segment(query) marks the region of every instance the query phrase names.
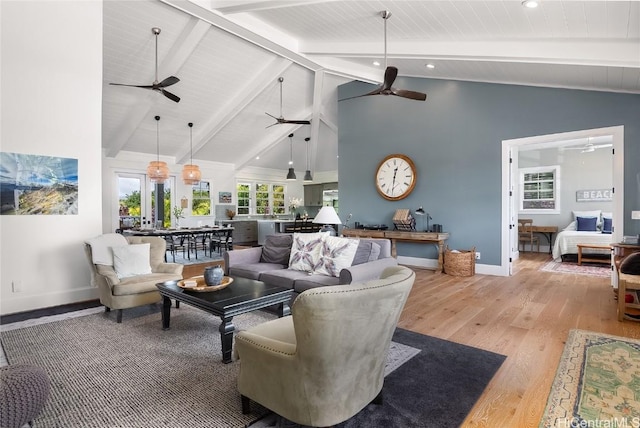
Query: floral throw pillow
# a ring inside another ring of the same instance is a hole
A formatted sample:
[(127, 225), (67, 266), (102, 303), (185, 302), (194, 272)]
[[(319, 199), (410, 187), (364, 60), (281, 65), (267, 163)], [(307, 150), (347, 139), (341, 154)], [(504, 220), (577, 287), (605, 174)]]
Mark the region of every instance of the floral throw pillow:
[(315, 266), (318, 262), (323, 241), (325, 233), (294, 233), (289, 262), (289, 269), (309, 272), (313, 272)]
[(339, 237), (326, 236), (323, 242), (319, 258), (313, 273), (326, 275), (335, 277), (339, 277), (340, 271), (351, 266), (359, 245), (359, 240)]

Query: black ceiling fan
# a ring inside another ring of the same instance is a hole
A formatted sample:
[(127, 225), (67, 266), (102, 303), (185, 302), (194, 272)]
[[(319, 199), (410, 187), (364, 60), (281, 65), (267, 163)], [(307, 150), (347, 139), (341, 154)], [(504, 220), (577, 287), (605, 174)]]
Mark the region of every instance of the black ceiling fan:
[(278, 81), (280, 85), (280, 115), (281, 116), (277, 117), (266, 112), (264, 113), (276, 120), (276, 123), (268, 126), (266, 128), (280, 124), (291, 124), (310, 125), (311, 122), (308, 120), (290, 120), (284, 119), (282, 112), (282, 93), (283, 77), (278, 77)]
[(156, 36), (155, 55), (155, 81), (150, 85), (138, 85), (114, 83), (110, 83), (110, 85), (134, 87), (139, 88), (150, 89), (162, 93), (166, 97), (176, 102), (180, 101), (181, 98), (163, 89), (180, 81), (180, 79), (174, 76), (170, 76), (162, 81), (158, 81), (158, 36), (162, 30), (157, 27), (152, 27), (152, 33)]
[(427, 95), (423, 93), (414, 91), (393, 88), (392, 86), (398, 74), (398, 69), (393, 66), (387, 66), (387, 21), (391, 16), (391, 12), (386, 10), (379, 12), (384, 21), (384, 47), (385, 71), (383, 84), (371, 92), (364, 94), (339, 100), (342, 101), (349, 99), (372, 95), (392, 95), (419, 101), (426, 101)]

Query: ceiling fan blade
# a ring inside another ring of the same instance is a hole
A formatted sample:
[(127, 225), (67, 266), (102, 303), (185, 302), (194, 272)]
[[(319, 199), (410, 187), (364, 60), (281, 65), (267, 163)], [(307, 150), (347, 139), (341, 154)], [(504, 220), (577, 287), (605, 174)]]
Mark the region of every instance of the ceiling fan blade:
[(421, 101), (425, 101), (427, 97), (427, 95), (419, 92), (400, 89), (397, 89), (391, 88), (391, 94), (405, 98)]
[(162, 81), (156, 85), (156, 87), (161, 88), (167, 87), (179, 82), (181, 80), (180, 79), (174, 76), (170, 76)]
[(172, 100), (172, 101), (179, 102), (181, 98), (161, 88), (158, 90), (166, 97)]
[(291, 124), (309, 125), (312, 123), (308, 120), (289, 120), (283, 119), (285, 120), (280, 121), (280, 123)]
[(396, 78), (397, 78), (398, 70), (395, 66), (390, 66), (386, 68), (385, 72), (384, 81), (382, 86), (382, 90), (390, 90)]
[(109, 83), (109, 85), (121, 86), (132, 87), (150, 89), (154, 89), (154, 86), (152, 85), (139, 85), (125, 84), (113, 83)]

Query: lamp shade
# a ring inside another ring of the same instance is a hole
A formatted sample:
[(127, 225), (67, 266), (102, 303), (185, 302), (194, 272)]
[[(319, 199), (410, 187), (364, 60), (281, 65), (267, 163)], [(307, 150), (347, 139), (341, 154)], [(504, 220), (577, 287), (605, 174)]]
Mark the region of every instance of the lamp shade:
[(320, 224), (341, 224), (341, 221), (334, 208), (330, 206), (323, 206), (313, 220), (313, 223)]
[(303, 181), (306, 182), (312, 182), (313, 180), (310, 170), (306, 170)]
[(198, 165), (188, 164), (183, 166), (182, 177), (184, 184), (191, 185), (198, 184), (201, 179), (201, 172)]
[(289, 167), (288, 173), (286, 177), (286, 180), (296, 180), (296, 177), (295, 172), (293, 167), (291, 167), (290, 169)]
[(151, 161), (147, 168), (147, 174), (150, 180), (157, 183), (164, 183), (165, 180), (169, 178), (169, 169), (166, 162), (162, 161)]
[(416, 215), (421, 215), (419, 216), (425, 215), (426, 212), (425, 211), (421, 205), (415, 212)]

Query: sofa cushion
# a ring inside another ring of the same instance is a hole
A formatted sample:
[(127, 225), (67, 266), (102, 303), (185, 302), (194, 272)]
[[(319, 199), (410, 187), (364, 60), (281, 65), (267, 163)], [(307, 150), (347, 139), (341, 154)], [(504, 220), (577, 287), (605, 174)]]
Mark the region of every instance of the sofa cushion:
[(353, 260), (352, 265), (357, 265), (365, 263), (370, 261), (377, 260), (380, 254), (381, 248), (379, 244), (371, 241), (360, 240), (359, 244), (357, 249)]
[(298, 294), (309, 289), (318, 287), (325, 286), (339, 285), (339, 278), (323, 275), (313, 274), (304, 278), (296, 279), (294, 286), (294, 292), (298, 293)]
[(147, 292), (158, 292), (156, 285), (161, 282), (176, 280), (182, 280), (182, 275), (163, 273), (152, 273), (150, 274), (126, 278), (121, 281), (112, 287), (112, 294), (115, 296), (134, 295)]
[(289, 262), (289, 269), (294, 270), (308, 272), (312, 272), (318, 262), (325, 234), (319, 233), (293, 233), (293, 240)]
[(261, 274), (259, 280), (267, 284), (272, 285), (289, 288), (294, 288), (294, 283), (301, 279), (310, 276), (310, 273), (306, 272), (289, 269), (279, 269), (281, 270), (276, 270), (264, 272)]
[(340, 270), (351, 266), (359, 244), (359, 240), (341, 237), (325, 236), (322, 244), (319, 258), (314, 270), (314, 274), (326, 275), (335, 277), (339, 277)]
[(260, 262), (265, 263), (273, 263), (287, 266), (289, 262), (293, 239), (293, 235), (282, 234), (277, 235), (269, 235), (266, 237), (261, 256)]
[(150, 243), (136, 244), (112, 247), (113, 257), (113, 266), (119, 279), (130, 277), (149, 274), (152, 272), (150, 264)]
[(254, 263), (252, 264), (242, 264), (231, 266), (228, 271), (228, 275), (242, 277), (257, 280), (259, 280), (262, 273), (265, 272), (277, 270), (284, 270), (286, 267), (286, 265), (274, 263)]

